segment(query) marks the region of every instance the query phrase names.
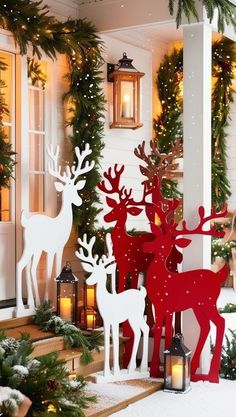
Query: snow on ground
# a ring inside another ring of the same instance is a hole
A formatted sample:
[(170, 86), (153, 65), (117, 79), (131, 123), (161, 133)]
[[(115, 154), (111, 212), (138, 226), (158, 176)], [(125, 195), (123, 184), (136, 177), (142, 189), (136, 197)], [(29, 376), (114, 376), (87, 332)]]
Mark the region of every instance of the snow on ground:
[(230, 381), (221, 379), (219, 384), (211, 384), (207, 382), (203, 382), (191, 383), (191, 391), (185, 394), (176, 394), (159, 391), (146, 398), (128, 406), (127, 408), (109, 416), (110, 417), (230, 417), (235, 415), (235, 405), (236, 381)]
[[(186, 394), (176, 394), (160, 391), (146, 398), (128, 406), (126, 409), (111, 415), (108, 417), (230, 417), (236, 414), (235, 398), (236, 396), (236, 381), (232, 381), (221, 379), (219, 384), (211, 384), (207, 382), (203, 382), (191, 383), (191, 391)], [(218, 307), (222, 307), (229, 303), (236, 304), (236, 293), (230, 288), (222, 288), (220, 296), (218, 300)], [(226, 328), (236, 329), (236, 322), (235, 315), (226, 315)], [(212, 336), (214, 336), (214, 330), (211, 330)]]

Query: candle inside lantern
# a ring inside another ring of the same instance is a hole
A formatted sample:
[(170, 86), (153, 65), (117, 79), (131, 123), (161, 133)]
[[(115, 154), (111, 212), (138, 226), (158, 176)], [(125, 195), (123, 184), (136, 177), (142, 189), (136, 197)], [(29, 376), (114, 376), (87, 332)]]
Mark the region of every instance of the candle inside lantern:
[(95, 292), (94, 287), (87, 287), (86, 291), (87, 301), (87, 306), (92, 307), (94, 307), (95, 303)]
[(128, 94), (124, 94), (122, 102), (122, 117), (127, 118), (131, 117), (130, 110), (130, 95)]
[(70, 298), (65, 297), (60, 299), (60, 317), (65, 320), (71, 320), (71, 317), (72, 303)]
[(93, 329), (94, 327), (94, 323), (95, 317), (94, 313), (87, 313), (86, 317), (87, 323), (87, 328), (90, 329), (88, 328)]
[(183, 385), (183, 368), (181, 364), (176, 364), (172, 366), (172, 388), (175, 389), (182, 389)]

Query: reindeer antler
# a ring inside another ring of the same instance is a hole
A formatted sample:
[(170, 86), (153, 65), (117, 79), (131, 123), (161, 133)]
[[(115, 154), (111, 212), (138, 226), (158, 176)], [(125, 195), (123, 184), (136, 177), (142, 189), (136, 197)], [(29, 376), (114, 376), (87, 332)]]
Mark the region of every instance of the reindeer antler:
[(105, 185), (105, 180), (101, 181), (98, 185), (98, 188), (105, 193), (108, 194), (119, 193), (117, 194), (121, 197), (122, 194), (125, 187), (123, 185), (120, 189), (120, 179), (121, 175), (124, 171), (124, 165), (122, 165), (119, 170), (117, 164), (115, 164), (113, 170), (115, 172), (112, 172), (112, 167), (109, 167), (107, 172), (104, 172), (104, 177), (108, 182), (109, 183), (111, 188), (107, 188), (106, 183)]
[(53, 145), (51, 143), (49, 147), (47, 147), (47, 152), (52, 161), (53, 162), (49, 162), (48, 167), (49, 173), (54, 177), (58, 179), (64, 183), (68, 183), (70, 181), (70, 177), (66, 174), (69, 174), (65, 172), (62, 174), (61, 173), (61, 166), (58, 166), (58, 161), (60, 149), (58, 145), (54, 153), (53, 149)]
[(113, 254), (113, 245), (110, 232), (109, 234), (107, 232), (105, 240), (106, 238), (107, 255), (103, 255), (101, 259), (100, 258), (100, 263), (106, 266), (110, 264), (115, 262), (115, 258)]
[(77, 166), (72, 166), (71, 171), (74, 177), (72, 179), (73, 183), (79, 175), (83, 175), (88, 172), (94, 167), (95, 163), (95, 161), (90, 161), (92, 162), (86, 161), (84, 167), (82, 168), (83, 163), (86, 157), (92, 153), (92, 151), (90, 148), (88, 143), (86, 143), (85, 148), (82, 152), (79, 147), (75, 147), (75, 153), (78, 161)]
[[(92, 252), (94, 244), (96, 240), (96, 238), (94, 235), (90, 240), (89, 242), (87, 239), (87, 234), (84, 234), (82, 239), (80, 238), (78, 238), (78, 242), (81, 247), (78, 249), (80, 250), (75, 252), (75, 253), (78, 258), (83, 262), (89, 263), (90, 264), (94, 266), (97, 264), (98, 257), (97, 253), (94, 257)], [(85, 255), (84, 249), (87, 251), (87, 255)]]
[[(146, 167), (140, 166), (140, 172), (150, 180), (156, 175), (161, 179), (168, 173), (172, 172), (173, 170), (177, 168), (177, 164), (172, 161), (181, 155), (182, 151), (182, 145), (180, 141), (181, 140), (177, 140), (168, 154), (160, 153), (158, 146), (157, 141), (150, 141), (151, 152), (148, 156), (145, 152), (145, 141), (141, 142), (143, 143), (136, 148), (135, 147), (134, 153), (137, 157), (146, 163)], [(155, 157), (155, 161), (154, 162), (153, 157)]]
[(198, 210), (199, 217), (199, 221), (198, 225), (194, 228), (192, 229), (188, 229), (186, 224), (186, 220), (182, 220), (182, 228), (178, 230), (176, 224), (171, 232), (171, 233), (173, 237), (184, 234), (184, 235), (193, 234), (209, 235), (219, 237), (225, 236), (223, 231), (217, 231), (217, 227), (216, 225), (210, 226), (210, 228), (206, 230), (203, 230), (204, 225), (209, 221), (212, 220), (219, 218), (224, 217), (227, 215), (227, 208), (225, 204), (223, 211), (218, 213), (216, 212), (216, 208), (215, 206), (212, 208), (211, 213), (209, 216), (205, 216), (205, 208), (201, 205)]

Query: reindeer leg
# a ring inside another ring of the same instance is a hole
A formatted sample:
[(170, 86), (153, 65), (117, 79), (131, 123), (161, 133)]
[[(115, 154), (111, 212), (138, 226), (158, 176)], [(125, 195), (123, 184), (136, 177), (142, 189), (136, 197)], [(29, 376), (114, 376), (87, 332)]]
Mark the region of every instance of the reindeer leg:
[(26, 266), (26, 276), (27, 294), (27, 302), (28, 308), (34, 310), (35, 306), (34, 297), (33, 298), (32, 282), (30, 272), (30, 268), (31, 266), (29, 262)]
[(24, 311), (24, 307), (22, 297), (22, 272), (23, 270), (30, 261), (32, 254), (24, 250), (24, 251), (20, 260), (18, 261), (16, 271), (16, 316), (19, 316)]
[(198, 380), (202, 380), (203, 376), (199, 374), (195, 375), (200, 363), (200, 356), (203, 348), (205, 344), (207, 338), (210, 331), (210, 324), (209, 319), (205, 313), (205, 309), (203, 313), (202, 309), (197, 307), (194, 308), (194, 313), (199, 324), (200, 328), (200, 334), (196, 349), (193, 357), (191, 361), (191, 380), (193, 381)]
[(165, 349), (168, 349), (170, 347), (172, 339), (172, 322), (173, 314), (171, 313), (167, 313), (165, 319)]
[(140, 369), (141, 372), (147, 372), (148, 368), (148, 345), (149, 331), (149, 327), (145, 321), (144, 319), (143, 319), (140, 324), (140, 327), (143, 333), (143, 348), (142, 359)]
[[(49, 297), (49, 284), (51, 280), (52, 270), (53, 265), (54, 255), (53, 253), (48, 253), (47, 256), (47, 274), (46, 278), (45, 295), (45, 301), (48, 301)], [(57, 274), (56, 276), (58, 276)]]
[(58, 251), (56, 254), (56, 276), (59, 276), (60, 272), (61, 274), (62, 266), (62, 262), (63, 248), (59, 250)]
[(128, 367), (128, 373), (131, 373), (135, 371), (136, 367), (136, 359), (138, 347), (141, 335), (141, 333), (139, 323), (132, 321), (130, 321), (130, 325), (133, 331), (134, 335), (134, 339), (132, 352), (130, 361)]
[(162, 332), (162, 328), (165, 316), (165, 314), (163, 311), (159, 311), (156, 309), (157, 314), (156, 315), (156, 319), (153, 332), (154, 332), (154, 345), (153, 354), (150, 367), (150, 376), (155, 377), (162, 377), (163, 375), (160, 370), (160, 344)]
[(113, 364), (114, 364), (113, 368), (113, 372), (114, 376), (116, 376), (118, 375), (120, 371), (119, 364), (119, 328), (118, 324), (113, 324), (112, 326), (112, 330), (113, 348)]
[(104, 376), (108, 376), (110, 373), (110, 323), (108, 323), (104, 321), (104, 360)]
[(224, 335), (225, 325), (225, 321), (223, 317), (221, 316), (217, 310), (216, 306), (212, 306), (210, 312), (209, 317), (216, 327), (216, 335), (215, 346), (213, 356), (211, 362), (208, 381), (218, 383), (219, 381), (219, 372), (221, 355), (223, 339)]
[(40, 252), (36, 252), (33, 256), (31, 268), (31, 276), (34, 290), (36, 302), (37, 307), (40, 303), (40, 300), (38, 288), (37, 279), (37, 268), (41, 254), (41, 250)]

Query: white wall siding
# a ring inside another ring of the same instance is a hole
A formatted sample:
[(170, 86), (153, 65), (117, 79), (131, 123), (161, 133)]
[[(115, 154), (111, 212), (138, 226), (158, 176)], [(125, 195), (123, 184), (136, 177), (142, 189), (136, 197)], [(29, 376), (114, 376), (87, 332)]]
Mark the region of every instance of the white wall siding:
[(55, 16), (58, 20), (63, 21), (70, 17), (73, 19), (75, 19), (79, 17), (79, 12), (78, 1), (76, 0), (45, 0), (44, 3), (45, 4), (50, 8), (50, 15), (51, 15)]
[[(145, 50), (112, 38), (106, 35), (101, 35), (105, 45), (105, 55), (104, 53), (105, 63), (103, 68), (104, 74), (104, 79), (106, 79), (106, 63), (117, 63), (119, 59), (123, 56), (123, 52), (127, 53), (128, 57), (132, 58), (134, 66), (140, 71), (146, 74), (141, 80), (141, 120), (144, 126), (136, 130), (128, 129), (110, 129), (109, 125), (112, 123), (112, 94), (113, 84), (104, 81), (103, 87), (107, 101), (106, 107), (104, 137), (105, 147), (101, 164), (102, 171), (107, 170), (109, 166), (114, 166), (114, 164), (125, 165), (125, 171), (121, 178), (121, 183), (133, 189), (133, 196), (137, 199), (141, 198), (142, 192), (142, 188), (141, 183), (144, 179), (139, 170), (139, 160), (134, 154), (134, 148), (138, 146), (143, 140), (149, 141), (152, 136), (152, 113), (151, 109), (152, 93), (152, 61), (151, 52)], [(144, 214), (137, 217), (130, 217), (128, 224), (128, 229), (133, 228), (140, 230), (144, 230), (148, 227)], [(110, 228), (111, 224), (104, 224), (103, 215), (109, 211), (105, 201), (105, 196), (101, 192), (101, 199), (103, 203), (104, 210), (101, 214), (99, 220), (99, 224)]]

